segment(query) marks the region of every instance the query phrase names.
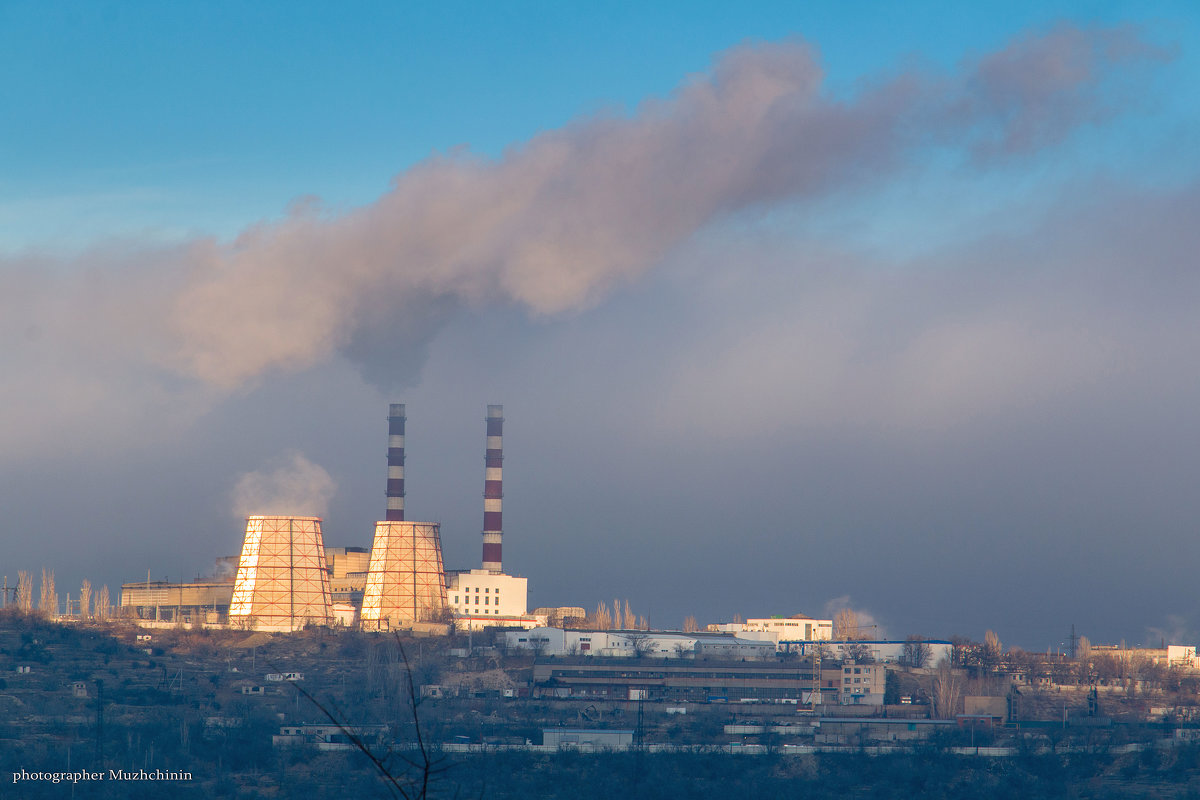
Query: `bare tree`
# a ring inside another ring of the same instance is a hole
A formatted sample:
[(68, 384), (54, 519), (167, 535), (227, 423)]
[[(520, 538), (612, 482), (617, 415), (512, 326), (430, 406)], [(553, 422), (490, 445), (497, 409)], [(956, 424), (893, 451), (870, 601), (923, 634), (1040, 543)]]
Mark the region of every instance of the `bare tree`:
[(1078, 642), (1076, 651), (1078, 660), (1085, 662), (1089, 660), (1091, 653), (1091, 644), (1089, 638), (1085, 636), (1080, 636)]
[(689, 616), (685, 618), (683, 625), (683, 632), (687, 633), (698, 632), (699, 630), (698, 622), (694, 616)]
[(629, 637), (629, 641), (632, 647), (634, 656), (639, 659), (648, 655), (653, 651), (655, 642), (650, 636), (643, 634), (636, 634)]
[(1000, 640), (995, 632), (989, 629), (985, 632), (985, 637), (980, 659), (981, 665), (988, 667), (993, 667), (1000, 662), (1003, 652), (1003, 648)]
[(629, 602), (627, 598), (624, 605), (623, 620), (623, 627), (627, 629), (638, 629), (638, 619), (631, 610)]
[(921, 637), (909, 636), (906, 641), (903, 648), (902, 659), (904, 664), (912, 668), (920, 669), (926, 666), (932, 654), (932, 648)]
[(612, 615), (604, 602), (601, 602), (589, 621), (589, 628), (597, 630), (604, 630), (611, 629), (613, 625)]
[(940, 718), (952, 718), (957, 714), (963, 695), (963, 678), (953, 667), (948, 659), (944, 658), (938, 663), (933, 680), (934, 713)]
[(42, 615), (52, 619), (58, 615), (58, 596), (56, 591), (54, 573), (43, 568), (40, 590), (39, 610)]
[(90, 606), (91, 604), (91, 585), (89, 579), (83, 579), (81, 586), (79, 600), (80, 618), (85, 620), (90, 618), (91, 614)]
[(856, 612), (849, 608), (843, 608), (836, 612), (833, 619), (833, 639), (845, 641), (859, 638), (859, 624)]
[[(413, 669), (399, 635), (395, 635), (395, 644), (404, 670), (403, 688), (408, 707), (411, 711), (413, 738), (412, 757), (395, 749), (381, 756), (376, 754), (360, 732), (346, 721), (346, 716), (330, 701), (322, 702), (298, 683), (291, 684), (299, 694), (309, 701), (332, 722), (353, 746), (367, 758), (383, 780), (391, 796), (411, 800), (425, 800), (431, 796), (432, 784), (450, 768), (440, 757), (435, 756), (426, 742), (421, 727), (418, 709), (420, 704), (415, 684)], [(398, 770), (394, 768), (393, 756), (404, 763)]]
[(108, 585), (103, 585), (100, 590), (97, 596), (95, 610), (95, 616), (98, 621), (105, 621), (109, 618), (111, 610), (109, 590)]
[(874, 660), (869, 647), (867, 645), (859, 643), (855, 643), (847, 646), (844, 651), (847, 658), (855, 663), (872, 663)]
[(17, 600), (19, 609), (22, 613), (27, 615), (32, 613), (33, 605), (33, 579), (31, 573), (22, 570), (18, 572), (18, 595)]

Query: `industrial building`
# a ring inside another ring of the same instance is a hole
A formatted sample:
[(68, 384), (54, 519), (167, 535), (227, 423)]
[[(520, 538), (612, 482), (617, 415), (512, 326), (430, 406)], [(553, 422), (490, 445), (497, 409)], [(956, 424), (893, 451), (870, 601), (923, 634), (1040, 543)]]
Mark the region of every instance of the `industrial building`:
[(501, 626), (526, 618), (527, 578), (492, 573), (485, 569), (447, 572), (447, 593), (450, 608), (458, 622), (472, 628)]
[[(547, 616), (527, 614), (527, 578), (504, 574), (502, 557), (503, 441), (503, 406), (487, 405), (481, 568), (445, 571), (438, 523), (405, 521), (405, 404), (389, 404), (385, 519), (377, 522), (372, 547), (324, 547), (320, 518), (292, 516), (249, 516), (241, 555), (222, 577), (192, 583), (134, 582), (123, 584), (120, 602), (126, 616), (143, 624), (228, 625), (278, 631), (294, 630), (306, 624), (359, 624), (372, 629), (387, 629), (451, 620), (461, 629), (504, 627), (528, 628), (547, 623)], [(583, 616), (583, 611), (572, 607), (564, 610)]]
[(361, 608), (363, 593), (366, 585), (371, 551), (361, 547), (331, 547), (324, 547), (327, 568), (329, 573), (333, 603), (345, 603)]
[(441, 622), (447, 611), (447, 597), (438, 523), (395, 521), (382, 521), (377, 523), (359, 621), (364, 628), (386, 630), (424, 622)]
[(533, 666), (532, 697), (538, 697), (685, 702), (748, 702), (807, 704), (814, 702), (814, 685), (820, 685), (815, 700), (819, 704), (840, 704), (843, 675), (842, 667), (821, 669), (819, 680), (814, 680), (811, 665), (768, 660), (760, 661), (630, 659), (575, 658), (538, 661)]
[(165, 581), (146, 581), (122, 585), (119, 602), (121, 615), (135, 620), (190, 624), (198, 623), (215, 625), (227, 622), (234, 585), (232, 581), (209, 582), (169, 583)]
[(229, 611), (230, 626), (272, 631), (296, 631), (310, 624), (333, 625), (334, 616), (329, 575), (326, 566), (320, 519), (316, 517), (256, 516), (247, 518), (246, 533)]
[(880, 664), (848, 664), (842, 667), (843, 677), (839, 702), (843, 704), (857, 704), (882, 705), (886, 684), (886, 667)]
[(607, 657), (688, 658), (706, 657), (737, 660), (775, 658), (776, 649), (774, 642), (743, 639), (730, 634), (714, 633), (689, 633), (658, 631), (594, 630), (537, 627), (526, 631), (510, 631), (505, 634), (505, 646), (509, 651), (527, 649), (543, 656), (577, 655)]
[(803, 614), (797, 614), (789, 617), (776, 616), (767, 618), (753, 618), (740, 622), (709, 624), (707, 630), (733, 633), (752, 632), (764, 632), (777, 634), (777, 640), (802, 641), (831, 640), (833, 625), (832, 620), (815, 619)]

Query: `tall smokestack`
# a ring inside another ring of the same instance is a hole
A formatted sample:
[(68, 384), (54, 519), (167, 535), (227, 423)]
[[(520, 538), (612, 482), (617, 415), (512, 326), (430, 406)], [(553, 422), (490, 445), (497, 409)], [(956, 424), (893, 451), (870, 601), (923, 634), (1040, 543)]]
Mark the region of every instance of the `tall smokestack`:
[(502, 572), (502, 555), (501, 551), (502, 533), (502, 441), (503, 409), (502, 405), (487, 405), (486, 432), (485, 480), (482, 567), (497, 575)]
[(388, 450), (387, 501), (385, 521), (404, 521), (405, 485), (404, 481), (406, 404), (394, 404), (389, 405), (389, 433)]

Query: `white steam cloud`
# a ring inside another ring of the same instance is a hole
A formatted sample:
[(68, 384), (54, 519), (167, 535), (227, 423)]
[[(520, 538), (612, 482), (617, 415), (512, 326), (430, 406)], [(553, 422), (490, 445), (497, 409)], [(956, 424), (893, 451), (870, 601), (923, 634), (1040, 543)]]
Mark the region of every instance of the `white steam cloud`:
[(823, 609), (827, 618), (833, 619), (838, 612), (849, 609), (856, 615), (859, 635), (864, 638), (878, 640), (886, 639), (887, 632), (873, 613), (865, 609), (854, 606), (851, 596), (847, 594), (832, 598), (824, 604)]
[(329, 502), (337, 488), (336, 482), (322, 467), (310, 461), (301, 453), (293, 451), (282, 455), (262, 469), (240, 475), (232, 493), (233, 514), (240, 518), (255, 515), (300, 516), (324, 516)]

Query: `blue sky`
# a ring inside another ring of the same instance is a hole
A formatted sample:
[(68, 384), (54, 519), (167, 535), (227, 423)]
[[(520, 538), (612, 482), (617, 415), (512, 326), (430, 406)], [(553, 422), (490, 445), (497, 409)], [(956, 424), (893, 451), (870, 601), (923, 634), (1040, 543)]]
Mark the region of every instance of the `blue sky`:
[[(295, 452), (327, 472), (338, 489), (323, 508), (333, 544), (366, 545), (382, 506), (382, 421), (388, 401), (409, 403), (409, 510), (441, 522), (449, 566), (472, 566), (477, 554), (483, 406), (507, 406), (506, 564), (530, 578), (532, 605), (593, 605), (619, 595), (658, 624), (857, 606), (896, 636), (1001, 633), (1003, 640), (1045, 648), (1074, 622), (1094, 641), (1200, 637), (1200, 610), (1189, 590), (1197, 506), (1186, 480), (1197, 464), (1196, 302), (1194, 213), (1199, 208), (1197, 16), (1192, 3), (486, 4), (161, 4), (0, 2), (0, 354), (8, 368), (0, 389), (0, 501), (9, 519), (0, 572), (54, 567), (61, 586), (199, 574), (240, 545), (229, 497), (240, 475), (294, 465)], [(1004, 577), (1024, 592), (979, 590)]]
[[(9, 248), (85, 245), (105, 236), (232, 235), (253, 220), (277, 217), (296, 196), (317, 195), (333, 209), (368, 203), (385, 190), (391, 177), (430, 154), (463, 146), (493, 156), (539, 132), (604, 109), (630, 110), (645, 98), (665, 96), (688, 74), (707, 71), (715, 54), (741, 42), (799, 36), (819, 47), (830, 93), (846, 94), (913, 59), (949, 68), (960, 60), (996, 47), (1017, 33), (1070, 19), (1086, 24), (1138, 23), (1153, 41), (1176, 47), (1196, 37), (1196, 13), (1189, 3), (913, 3), (597, 4), (364, 4), (346, 8), (304, 3), (8, 3), (0, 9), (0, 50), (4, 71), (0, 100), (11, 122), (0, 133), (0, 201), (9, 221), (0, 222), (0, 243)], [(1165, 169), (1130, 146), (1197, 118), (1185, 88), (1196, 79), (1196, 56), (1181, 48), (1178, 61), (1159, 78), (1148, 125), (1129, 120), (1065, 156), (1085, 166), (1137, 171)], [(1195, 159), (1190, 139), (1176, 142), (1174, 158)]]

